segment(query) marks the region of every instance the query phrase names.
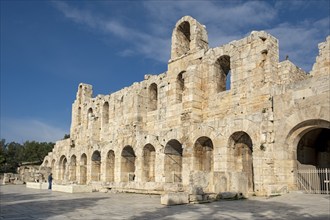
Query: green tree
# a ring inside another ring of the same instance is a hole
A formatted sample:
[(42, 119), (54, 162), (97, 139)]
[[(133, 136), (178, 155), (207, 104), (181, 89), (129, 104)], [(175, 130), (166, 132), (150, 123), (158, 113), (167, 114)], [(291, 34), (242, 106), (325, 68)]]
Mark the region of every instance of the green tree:
[(32, 162), (37, 164), (41, 164), (44, 158), (53, 148), (55, 144), (51, 142), (45, 142), (27, 141), (22, 145), (16, 142), (6, 143), (5, 139), (0, 140), (0, 173), (9, 172), (16, 172), (18, 167), (24, 162)]
[(24, 151), (23, 155), (24, 153), (25, 161), (23, 162), (31, 162), (42, 163), (44, 158), (48, 153), (48, 152), (52, 151), (53, 147), (54, 147), (54, 143), (48, 142), (42, 142), (30, 141), (26, 141), (23, 145)]

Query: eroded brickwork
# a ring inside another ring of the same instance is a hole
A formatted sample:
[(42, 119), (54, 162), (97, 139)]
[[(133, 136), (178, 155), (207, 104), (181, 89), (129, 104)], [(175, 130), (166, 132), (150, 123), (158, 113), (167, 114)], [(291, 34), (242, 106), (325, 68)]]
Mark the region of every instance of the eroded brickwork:
[(229, 191), (261, 195), (295, 189), (295, 171), (300, 163), (299, 159), (311, 151), (315, 155), (314, 159), (302, 159), (303, 163), (309, 163), (313, 166), (330, 167), (330, 146), (329, 136), (320, 140), (320, 133), (329, 134), (330, 122), (329, 93), (330, 37), (323, 43), (319, 44), (320, 53), (311, 73), (307, 74), (288, 60), (279, 62), (278, 39), (263, 31), (253, 31), (248, 37), (214, 48), (209, 48), (206, 28), (188, 15), (177, 22), (173, 31), (171, 54), (167, 72), (157, 75), (146, 75), (144, 80), (111, 94), (93, 96), (92, 86), (83, 83), (79, 85), (76, 99), (72, 106), (72, 119), (70, 139), (58, 141), (53, 151), (45, 158), (43, 166), (52, 167), (56, 184), (79, 184), (93, 185), (96, 189), (106, 187), (125, 191), (156, 192), (183, 191), (194, 195), (198, 191), (216, 193)]

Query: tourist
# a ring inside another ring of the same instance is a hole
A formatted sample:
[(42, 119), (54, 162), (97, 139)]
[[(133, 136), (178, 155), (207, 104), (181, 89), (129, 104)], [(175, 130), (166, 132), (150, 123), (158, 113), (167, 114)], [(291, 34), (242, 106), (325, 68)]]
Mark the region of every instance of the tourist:
[(53, 181), (52, 173), (50, 173), (48, 177), (48, 182), (49, 184), (48, 189), (52, 189), (52, 179)]

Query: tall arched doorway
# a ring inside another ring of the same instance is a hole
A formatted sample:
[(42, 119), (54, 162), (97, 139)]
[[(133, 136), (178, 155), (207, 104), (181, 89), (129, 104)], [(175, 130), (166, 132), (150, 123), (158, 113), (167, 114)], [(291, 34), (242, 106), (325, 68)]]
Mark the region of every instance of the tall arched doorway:
[(114, 182), (114, 177), (115, 161), (115, 155), (113, 150), (109, 150), (107, 154), (106, 163), (106, 182)]
[(91, 158), (91, 180), (94, 181), (100, 181), (101, 169), (101, 156), (99, 151), (94, 151)]
[(213, 171), (213, 144), (211, 139), (203, 136), (197, 139), (194, 145), (194, 170), (200, 171), (211, 172)]
[(75, 182), (76, 180), (76, 156), (74, 155), (72, 155), (70, 159), (69, 170), (69, 180)]
[(155, 148), (150, 144), (146, 144), (143, 150), (143, 181), (148, 182), (154, 182), (155, 180)]
[(80, 184), (84, 184), (83, 185), (87, 183), (87, 157), (85, 153), (84, 152), (81, 156), (80, 163)]
[(66, 176), (67, 172), (67, 160), (65, 156), (63, 155), (62, 155), (59, 162), (60, 163), (59, 166), (60, 170), (59, 168), (59, 178), (62, 182), (63, 184), (64, 182), (67, 178)]
[(254, 190), (254, 183), (253, 160), (253, 145), (252, 140), (248, 134), (242, 131), (240, 131), (232, 134), (229, 139), (228, 154), (228, 167), (230, 168), (231, 176), (231, 185), (235, 190), (240, 191), (244, 193), (253, 192)]
[(122, 151), (121, 156), (122, 163), (121, 161), (121, 181), (124, 182), (134, 181), (135, 177), (135, 161), (136, 157), (134, 151), (132, 147), (128, 145), (127, 147), (126, 145)]
[(301, 122), (290, 131), (286, 141), (290, 148), (294, 153), (294, 158), (292, 158), (296, 163), (296, 167), (293, 167), (294, 173), (293, 183), (298, 189), (310, 193), (330, 193), (330, 182), (329, 184), (330, 176), (330, 122), (322, 119), (312, 119)]
[(301, 137), (298, 143), (297, 148), (297, 158), (298, 166), (301, 168), (306, 167), (304, 168), (309, 168), (313, 167), (318, 168), (330, 168), (330, 129), (324, 128), (316, 128), (309, 131)]
[(182, 153), (183, 151), (182, 146), (180, 142), (174, 139), (172, 139), (166, 144), (165, 149), (164, 171), (165, 173), (165, 182), (182, 182)]

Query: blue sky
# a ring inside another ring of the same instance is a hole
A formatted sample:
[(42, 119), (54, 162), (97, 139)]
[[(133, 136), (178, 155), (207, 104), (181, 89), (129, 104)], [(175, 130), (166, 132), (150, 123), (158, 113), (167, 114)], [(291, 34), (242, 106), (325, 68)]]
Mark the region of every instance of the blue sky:
[(177, 20), (186, 15), (190, 15), (206, 26), (208, 33), (210, 47), (215, 47), (245, 37), (253, 30), (265, 30), (279, 39), (281, 61), (288, 54), (291, 61), (306, 71), (310, 71), (318, 53), (317, 44), (324, 41), (329, 32), (329, 16), (330, 0), (270, 1), (102, 1), (17, 1), (1, 0), (1, 137), (9, 141), (23, 142), (27, 140), (46, 141), (57, 141), (69, 132), (71, 117), (71, 106), (75, 98), (78, 85), (81, 81), (93, 85), (94, 95), (111, 93), (138, 81), (142, 81), (145, 74), (159, 74), (166, 71), (169, 58), (172, 31)]

